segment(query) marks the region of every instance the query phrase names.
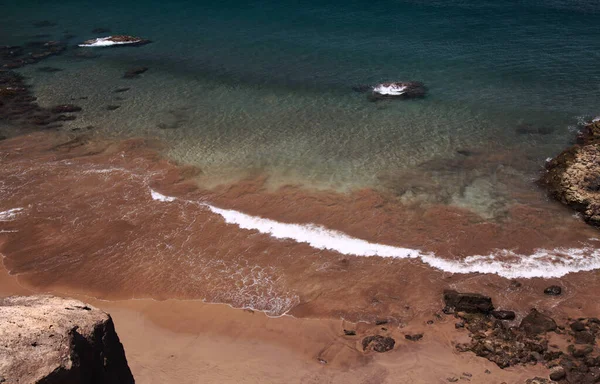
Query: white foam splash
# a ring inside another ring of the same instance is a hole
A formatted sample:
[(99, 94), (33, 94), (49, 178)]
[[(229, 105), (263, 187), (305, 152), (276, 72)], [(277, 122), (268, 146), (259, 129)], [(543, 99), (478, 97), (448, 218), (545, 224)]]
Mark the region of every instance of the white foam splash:
[(394, 84), (387, 85), (381, 84), (373, 88), (373, 92), (383, 95), (399, 96), (405, 93), (405, 91), (407, 87), (405, 86), (401, 86)]
[(600, 121), (600, 116), (596, 117), (592, 120), (592, 122), (596, 122)]
[[(488, 255), (475, 255), (466, 257), (461, 260), (450, 260), (438, 257), (432, 253), (426, 253), (419, 250), (374, 243), (352, 237), (344, 233), (313, 224), (290, 224), (245, 214), (234, 210), (222, 209), (205, 203), (183, 200), (187, 203), (198, 204), (223, 217), (226, 223), (236, 225), (243, 229), (255, 230), (278, 239), (288, 239), (307, 244), (314, 248), (335, 251), (346, 255), (391, 257), (405, 259), (418, 259), (432, 267), (445, 272), (456, 273), (476, 273), (495, 274), (507, 278), (558, 278), (570, 273), (600, 269), (600, 250), (591, 247), (577, 248), (536, 249), (533, 254), (521, 254), (508, 250), (498, 250)], [(151, 189), (153, 199), (163, 201), (173, 201), (178, 199), (162, 195)]]
[(151, 191), (150, 189), (152, 199), (155, 200), (163, 202), (171, 202), (175, 200), (176, 200), (176, 198), (164, 195), (151, 189)]
[(1, 212), (0, 213), (0, 221), (10, 221), (14, 219), (23, 209), (24, 208), (14, 208)]
[(112, 36), (107, 36), (109, 37), (98, 38), (91, 40), (89, 40), (77, 46), (82, 47), (105, 47), (117, 45), (125, 45), (138, 44), (143, 40), (139, 39), (126, 41), (114, 41)]

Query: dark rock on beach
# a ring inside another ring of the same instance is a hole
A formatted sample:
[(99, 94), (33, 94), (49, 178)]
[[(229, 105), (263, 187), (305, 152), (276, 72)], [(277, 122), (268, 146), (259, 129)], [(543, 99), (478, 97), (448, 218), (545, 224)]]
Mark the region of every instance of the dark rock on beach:
[(379, 335), (375, 335), (373, 336), (369, 336), (365, 337), (362, 341), (362, 345), (363, 351), (372, 350), (381, 353), (389, 351), (393, 349), (395, 345), (395, 340), (390, 337), (386, 337)]
[(489, 313), (494, 309), (491, 298), (487, 296), (475, 293), (460, 293), (454, 290), (444, 290), (444, 300), (445, 304), (444, 313), (464, 312), (471, 313)]
[(555, 321), (548, 316), (541, 313), (535, 309), (532, 309), (530, 313), (524, 318), (522, 320), (519, 327), (522, 330), (528, 335), (532, 336), (543, 333), (553, 331), (557, 329), (557, 325)]
[(140, 75), (146, 72), (150, 68), (144, 67), (137, 67), (127, 71), (124, 75), (123, 78), (130, 79), (136, 78)]
[(405, 335), (405, 339), (412, 341), (418, 341), (422, 339), (423, 338), (423, 334), (421, 333), (417, 334), (407, 334)]
[(499, 310), (497, 311), (492, 311), (491, 314), (493, 317), (499, 320), (514, 320), (515, 318), (515, 312), (511, 311)]
[(106, 105), (106, 110), (111, 111), (113, 111), (121, 107), (118, 105), (108, 105), (107, 107)]
[(544, 293), (547, 295), (551, 295), (556, 296), (560, 295), (562, 293), (562, 289), (561, 287), (556, 285), (552, 285), (544, 289)]
[(567, 149), (546, 164), (546, 171), (539, 181), (541, 185), (545, 186), (552, 197), (581, 213), (584, 219), (589, 223), (596, 226), (600, 226), (600, 164), (597, 160), (600, 156), (600, 120), (585, 125), (579, 134), (575, 145)]
[(114, 93), (122, 93), (130, 90), (130, 88), (129, 87), (126, 87), (122, 88), (118, 88), (114, 90)]

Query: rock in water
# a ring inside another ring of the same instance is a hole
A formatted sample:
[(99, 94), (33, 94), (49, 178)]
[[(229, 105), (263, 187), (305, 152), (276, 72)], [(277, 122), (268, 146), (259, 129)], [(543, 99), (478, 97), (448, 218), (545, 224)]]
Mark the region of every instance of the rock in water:
[(444, 312), (447, 313), (459, 312), (476, 313), (482, 313), (486, 314), (494, 310), (491, 298), (487, 296), (475, 293), (460, 293), (454, 290), (444, 290), (444, 299), (445, 305)]
[(363, 339), (362, 342), (363, 351), (370, 349), (381, 353), (386, 352), (393, 349), (395, 345), (395, 340), (390, 337), (386, 337), (379, 335), (372, 336), (368, 336)]
[(146, 39), (125, 35), (118, 35), (114, 36), (111, 36), (87, 40), (77, 46), (82, 47), (109, 47), (132, 46), (139, 46), (151, 43), (151, 41)]
[(532, 309), (530, 313), (521, 321), (519, 328), (523, 330), (526, 334), (531, 336), (547, 332), (556, 330), (557, 326), (556, 322), (551, 318), (539, 312), (535, 309)]
[(53, 384), (74, 383), (117, 384), (134, 383), (134, 379), (128, 365), (123, 347), (118, 338), (111, 317), (98, 309), (76, 300), (43, 295), (42, 296), (10, 297), (0, 300), (0, 371), (7, 383), (18, 383), (22, 384), (35, 383)]
[(600, 227), (600, 164), (597, 160), (600, 156), (600, 121), (593, 121), (585, 126), (578, 136), (578, 144), (567, 149), (546, 164), (547, 172), (540, 178), (540, 183), (546, 187), (552, 197), (580, 212), (588, 223)]
[(372, 91), (369, 97), (373, 101), (385, 99), (400, 99), (423, 98), (427, 94), (427, 89), (423, 83), (415, 81), (411, 81), (407, 82), (396, 82), (382, 83), (372, 87)]

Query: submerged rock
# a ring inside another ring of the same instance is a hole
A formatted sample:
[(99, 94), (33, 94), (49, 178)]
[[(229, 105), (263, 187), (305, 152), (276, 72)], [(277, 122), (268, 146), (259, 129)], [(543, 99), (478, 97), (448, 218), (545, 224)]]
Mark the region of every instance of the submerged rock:
[(368, 336), (363, 339), (362, 342), (363, 351), (372, 350), (381, 353), (386, 352), (393, 349), (395, 345), (395, 340), (390, 337), (386, 337), (379, 335), (372, 336)]
[(371, 100), (375, 101), (383, 99), (401, 99), (424, 98), (428, 90), (422, 82), (412, 81), (408, 82), (395, 82), (381, 83), (373, 87), (371, 91), (370, 98)]
[(475, 293), (460, 293), (454, 290), (444, 290), (444, 297), (445, 307), (443, 311), (446, 313), (460, 312), (475, 313), (490, 313), (494, 308), (490, 297)]
[(598, 159), (600, 155), (600, 121), (593, 121), (585, 126), (579, 134), (577, 144), (567, 149), (546, 164), (546, 173), (540, 178), (540, 183), (546, 187), (552, 197), (580, 212), (588, 223), (600, 227), (600, 163)]
[(42, 383), (47, 384), (70, 383), (86, 383), (109, 384), (134, 383), (134, 379), (128, 366), (123, 347), (118, 338), (111, 317), (100, 310), (76, 300), (41, 295), (43, 296), (15, 297), (0, 299), (0, 334), (0, 371), (7, 383)]
[(125, 73), (123, 77), (127, 79), (137, 78), (140, 75), (146, 72), (150, 68), (146, 67), (137, 67), (129, 70)]
[(492, 311), (491, 314), (493, 317), (499, 320), (514, 320), (515, 318), (515, 312), (511, 311), (501, 310), (497, 311)]

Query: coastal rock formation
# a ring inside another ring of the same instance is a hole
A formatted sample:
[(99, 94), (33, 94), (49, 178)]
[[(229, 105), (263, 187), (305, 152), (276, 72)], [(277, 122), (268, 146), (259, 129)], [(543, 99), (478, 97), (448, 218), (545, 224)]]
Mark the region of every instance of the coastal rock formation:
[(111, 317), (102, 311), (76, 300), (59, 298), (52, 296), (11, 297), (0, 299), (0, 374), (5, 382), (25, 384), (32, 383), (57, 384), (71, 383), (75, 384), (134, 383), (134, 379), (128, 366), (124, 351), (115, 330)]
[(547, 171), (540, 180), (541, 184), (545, 186), (553, 197), (565, 204), (580, 212), (588, 223), (600, 227), (600, 161), (600, 121), (593, 121), (585, 126), (578, 136), (577, 144), (567, 149), (546, 164)]
[(21, 68), (22, 67), (29, 64), (35, 64), (48, 57), (60, 54), (66, 50), (66, 46), (63, 42), (53, 41), (35, 41), (22, 46), (0, 46), (0, 68), (11, 69)]

